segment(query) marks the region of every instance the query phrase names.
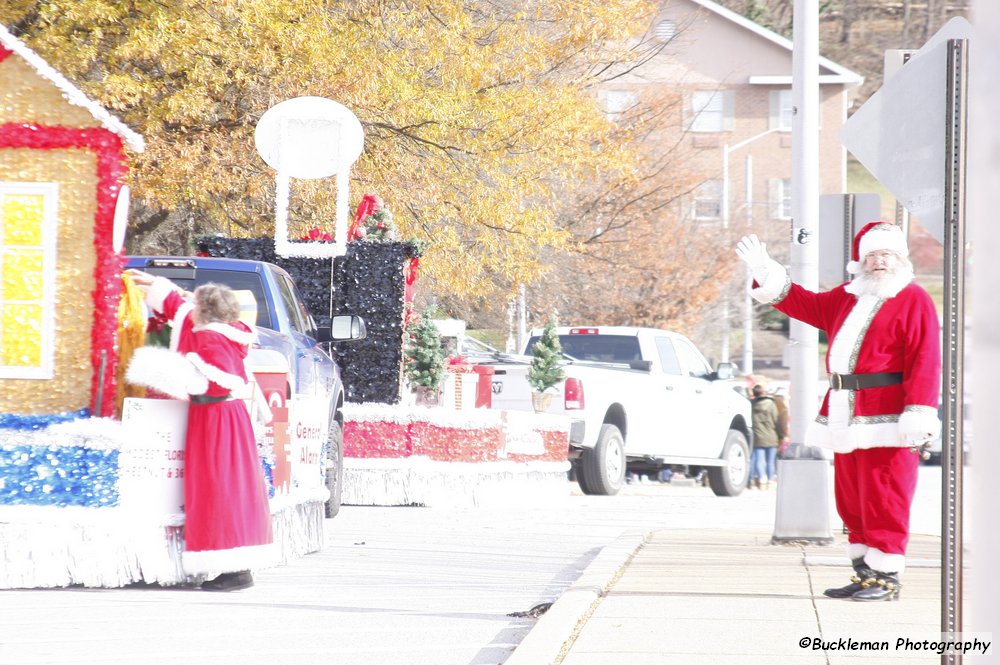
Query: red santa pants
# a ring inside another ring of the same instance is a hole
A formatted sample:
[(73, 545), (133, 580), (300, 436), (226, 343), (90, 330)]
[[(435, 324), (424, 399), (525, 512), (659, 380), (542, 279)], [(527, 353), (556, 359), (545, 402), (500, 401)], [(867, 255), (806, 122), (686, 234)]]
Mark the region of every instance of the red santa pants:
[(908, 542), (910, 509), (918, 477), (919, 456), (906, 447), (879, 447), (834, 454), (835, 494), (837, 510), (848, 531), (850, 543), (862, 544), (888, 554), (904, 554)]

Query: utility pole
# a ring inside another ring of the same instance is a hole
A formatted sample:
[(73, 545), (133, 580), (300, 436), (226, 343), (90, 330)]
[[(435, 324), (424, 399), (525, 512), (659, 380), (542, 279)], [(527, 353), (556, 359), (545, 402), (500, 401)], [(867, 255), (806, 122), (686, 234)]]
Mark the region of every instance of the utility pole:
[[(818, 233), (819, 199), (818, 175), (819, 159), (818, 110), (819, 106), (818, 57), (818, 8), (815, 0), (795, 0), (793, 20), (793, 102), (795, 109), (793, 121), (792, 170), (792, 202), (791, 277), (794, 282), (811, 291), (818, 291)], [(791, 436), (792, 444), (804, 444), (807, 423), (814, 418), (817, 405), (818, 349), (818, 332), (812, 326), (793, 319), (790, 324), (790, 386)]]

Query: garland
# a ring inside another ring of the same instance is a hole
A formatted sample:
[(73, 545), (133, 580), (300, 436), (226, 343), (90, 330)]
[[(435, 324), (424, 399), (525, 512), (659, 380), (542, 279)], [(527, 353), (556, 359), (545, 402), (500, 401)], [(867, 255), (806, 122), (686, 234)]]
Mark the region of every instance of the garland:
[[(0, 124), (0, 148), (26, 148), (38, 150), (79, 149), (91, 150), (96, 154), (98, 183), (96, 194), (97, 203), (93, 231), (95, 257), (93, 303), (93, 324), (91, 330), (91, 363), (93, 370), (91, 385), (91, 411), (98, 417), (113, 415), (115, 404), (117, 357), (115, 352), (116, 312), (123, 285), (119, 278), (124, 262), (123, 257), (114, 251), (112, 244), (114, 210), (119, 192), (127, 174), (127, 166), (121, 138), (109, 130), (102, 128), (73, 128), (17, 123)], [(95, 396), (102, 385), (107, 396), (98, 407)], [(100, 373), (104, 353), (104, 373)]]

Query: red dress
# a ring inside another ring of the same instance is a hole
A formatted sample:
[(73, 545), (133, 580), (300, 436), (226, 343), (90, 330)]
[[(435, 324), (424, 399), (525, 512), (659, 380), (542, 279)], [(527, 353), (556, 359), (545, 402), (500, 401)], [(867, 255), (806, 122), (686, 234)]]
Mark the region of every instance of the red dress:
[[(242, 322), (193, 325), (190, 306), (175, 292), (152, 288), (148, 299), (151, 305), (172, 320), (176, 331), (176, 349), (204, 379), (208, 386), (204, 389), (189, 382), (189, 390), (194, 397), (189, 409), (186, 439), (184, 490), (185, 532), (184, 570), (190, 575), (214, 575), (257, 568), (276, 563), (267, 494), (249, 414), (241, 398), (199, 404), (202, 395), (222, 398), (245, 387), (247, 379), (244, 363), (254, 333)], [(175, 318), (179, 312), (184, 319)]]

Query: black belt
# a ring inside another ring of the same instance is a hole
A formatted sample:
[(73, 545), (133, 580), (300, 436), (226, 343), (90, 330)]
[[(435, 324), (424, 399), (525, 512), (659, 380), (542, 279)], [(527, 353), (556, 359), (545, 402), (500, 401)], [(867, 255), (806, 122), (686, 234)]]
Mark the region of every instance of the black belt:
[(855, 374), (844, 374), (830, 373), (828, 378), (831, 390), (858, 390), (868, 388), (902, 384), (903, 372), (881, 372), (879, 373)]
[(194, 404), (208, 404), (221, 402), (231, 399), (229, 394), (221, 396), (213, 396), (206, 394), (202, 394), (200, 395), (194, 395), (190, 396), (190, 402)]

